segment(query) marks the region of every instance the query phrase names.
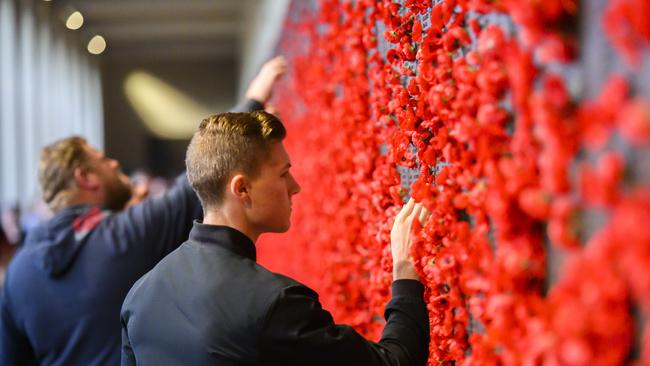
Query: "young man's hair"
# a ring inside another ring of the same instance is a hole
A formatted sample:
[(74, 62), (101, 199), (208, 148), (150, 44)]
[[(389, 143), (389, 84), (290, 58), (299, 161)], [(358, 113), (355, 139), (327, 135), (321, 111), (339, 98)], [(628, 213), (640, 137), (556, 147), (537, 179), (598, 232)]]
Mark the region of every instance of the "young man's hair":
[(282, 141), (286, 135), (286, 131), (282, 123), (275, 115), (262, 111), (247, 113), (226, 113), (210, 116), (202, 121), (197, 132), (193, 136), (187, 151), (186, 159), (187, 175), (189, 181), (202, 203), (204, 210), (222, 204), (225, 186), (231, 174), (236, 171), (240, 171), (252, 179), (256, 178), (260, 171), (261, 164), (267, 159), (271, 144)]
[(56, 141), (42, 149), (40, 158), (38, 176), (39, 184), (43, 199), (52, 211), (57, 211), (67, 206), (71, 198), (76, 191), (77, 187), (74, 178), (74, 172), (76, 168), (82, 167), (86, 167), (88, 163), (88, 156), (85, 147), (87, 143), (84, 138), (77, 136), (73, 136)]

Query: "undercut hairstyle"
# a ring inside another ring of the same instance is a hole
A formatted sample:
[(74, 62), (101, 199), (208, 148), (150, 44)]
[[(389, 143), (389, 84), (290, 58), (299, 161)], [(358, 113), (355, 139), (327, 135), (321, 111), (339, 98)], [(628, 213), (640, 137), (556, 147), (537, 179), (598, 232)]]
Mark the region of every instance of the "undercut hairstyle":
[(256, 178), (260, 172), (261, 166), (269, 156), (270, 147), (275, 143), (281, 142), (286, 137), (286, 131), (281, 121), (275, 115), (262, 111), (256, 111), (248, 113), (226, 113), (210, 116), (202, 121), (197, 132), (193, 136), (187, 151), (186, 160), (187, 176), (190, 184), (201, 201), (204, 210), (220, 205), (224, 197), (224, 190), (231, 174), (237, 171), (241, 172), (252, 179)]
[(86, 168), (88, 165), (88, 156), (85, 147), (88, 144), (84, 138), (77, 136), (74, 136), (56, 141), (42, 149), (39, 164), (39, 169), (38, 174), (39, 184), (43, 199), (50, 209), (55, 212), (67, 206), (71, 198), (77, 190), (77, 188), (74, 178), (74, 172), (77, 167)]

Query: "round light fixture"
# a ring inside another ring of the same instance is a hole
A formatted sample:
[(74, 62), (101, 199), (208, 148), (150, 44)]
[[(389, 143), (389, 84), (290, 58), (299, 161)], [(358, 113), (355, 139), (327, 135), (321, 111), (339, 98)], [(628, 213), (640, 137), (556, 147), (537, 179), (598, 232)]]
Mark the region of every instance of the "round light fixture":
[(95, 35), (89, 42), (87, 47), (88, 51), (92, 54), (98, 55), (104, 52), (106, 48), (106, 43), (105, 39), (101, 36), (99, 35)]
[(76, 30), (82, 27), (84, 20), (83, 15), (78, 11), (76, 11), (69, 15), (66, 22), (66, 27), (72, 30)]

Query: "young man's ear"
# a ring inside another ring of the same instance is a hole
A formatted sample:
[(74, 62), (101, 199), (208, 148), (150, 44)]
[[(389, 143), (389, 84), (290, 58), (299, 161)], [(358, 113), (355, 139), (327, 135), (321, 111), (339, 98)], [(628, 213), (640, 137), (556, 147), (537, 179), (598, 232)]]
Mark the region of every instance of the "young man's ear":
[(79, 188), (79, 189), (84, 190), (95, 190), (100, 187), (100, 180), (97, 174), (93, 172), (86, 168), (77, 167), (74, 171), (74, 178), (75, 182)]
[(236, 198), (242, 202), (247, 207), (249, 207), (251, 203), (248, 180), (243, 174), (237, 174), (231, 178), (229, 188), (231, 194)]

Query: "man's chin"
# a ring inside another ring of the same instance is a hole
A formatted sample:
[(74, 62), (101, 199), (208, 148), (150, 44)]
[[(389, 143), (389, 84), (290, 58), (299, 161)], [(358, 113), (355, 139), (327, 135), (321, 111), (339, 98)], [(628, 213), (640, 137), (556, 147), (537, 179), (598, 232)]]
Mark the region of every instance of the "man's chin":
[(283, 227), (281, 231), (278, 232), (280, 233), (284, 233), (288, 231), (289, 231), (291, 225), (289, 222), (285, 227)]
[(282, 233), (286, 233), (290, 228), (290, 224), (272, 228), (265, 232), (272, 233), (278, 233), (278, 234)]
[(126, 208), (129, 201), (128, 198), (127, 200), (123, 200), (107, 202), (105, 206), (106, 206), (106, 208), (112, 211), (120, 211)]

